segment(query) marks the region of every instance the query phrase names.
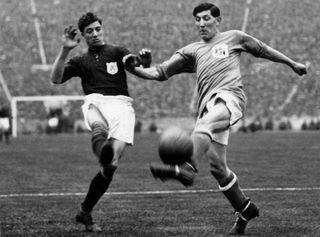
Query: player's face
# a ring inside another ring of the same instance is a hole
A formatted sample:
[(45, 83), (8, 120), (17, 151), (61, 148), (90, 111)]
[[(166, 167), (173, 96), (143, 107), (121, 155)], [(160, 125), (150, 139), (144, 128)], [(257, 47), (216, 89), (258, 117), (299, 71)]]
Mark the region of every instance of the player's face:
[(86, 41), (88, 46), (99, 46), (104, 44), (103, 35), (103, 30), (101, 24), (97, 21), (96, 21), (85, 27), (83, 32), (82, 34)]
[(195, 18), (195, 23), (197, 27), (200, 36), (204, 41), (208, 41), (217, 33), (218, 29), (217, 27), (220, 23), (221, 19), (220, 17), (213, 17), (211, 14), (210, 10), (206, 10), (198, 13)]

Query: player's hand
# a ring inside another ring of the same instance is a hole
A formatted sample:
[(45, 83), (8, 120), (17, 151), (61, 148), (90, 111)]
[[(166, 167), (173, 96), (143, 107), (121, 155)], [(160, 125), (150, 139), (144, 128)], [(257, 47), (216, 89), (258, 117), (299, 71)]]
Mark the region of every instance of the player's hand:
[(62, 37), (62, 44), (64, 48), (72, 49), (77, 46), (80, 42), (80, 38), (78, 32), (78, 31), (73, 25), (69, 25), (71, 26), (66, 27), (64, 31), (64, 33)]
[(146, 68), (150, 67), (152, 60), (151, 50), (149, 49), (143, 48), (145, 49), (140, 50), (139, 53), (139, 57), (141, 65), (145, 68)]
[(297, 63), (296, 62), (293, 66), (293, 70), (299, 75), (301, 76), (307, 74), (307, 71), (310, 66), (310, 62), (305, 63), (307, 64)]
[(129, 55), (125, 55), (122, 60), (124, 65), (125, 69), (129, 71), (133, 71), (135, 67), (139, 65), (138, 61), (138, 56), (134, 54), (127, 54)]

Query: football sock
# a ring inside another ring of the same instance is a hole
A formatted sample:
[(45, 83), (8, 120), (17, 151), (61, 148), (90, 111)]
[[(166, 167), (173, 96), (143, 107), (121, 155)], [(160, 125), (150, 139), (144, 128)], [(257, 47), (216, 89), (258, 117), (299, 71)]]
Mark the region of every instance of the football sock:
[(250, 199), (245, 196), (240, 187), (237, 177), (234, 173), (231, 173), (230, 178), (227, 180), (231, 180), (228, 183), (224, 184), (220, 184), (219, 187), (220, 191), (222, 191), (222, 192), (229, 201), (235, 210), (236, 211), (240, 211), (244, 209), (248, 203)]
[[(83, 212), (90, 213), (95, 205), (107, 190), (112, 180), (113, 175), (115, 170), (115, 167), (114, 170), (110, 171), (109, 173), (101, 171), (98, 172), (91, 182), (86, 196), (85, 199), (81, 205), (81, 209)], [(102, 174), (105, 173), (107, 174)]]
[(101, 151), (104, 143), (107, 139), (108, 135), (108, 129), (103, 123), (95, 122), (92, 126), (92, 135), (91, 139), (92, 145), (92, 149), (94, 153), (97, 157), (100, 157)]

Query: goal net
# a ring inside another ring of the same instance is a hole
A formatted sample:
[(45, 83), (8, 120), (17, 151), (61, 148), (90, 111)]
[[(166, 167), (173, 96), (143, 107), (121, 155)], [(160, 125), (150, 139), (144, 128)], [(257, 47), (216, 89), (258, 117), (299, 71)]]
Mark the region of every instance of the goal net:
[(82, 103), (83, 105), (84, 96), (80, 96), (76, 95), (72, 96), (62, 95), (53, 95), (51, 96), (24, 96), (12, 97), (11, 101), (12, 133), (13, 137), (23, 134), (35, 134), (48, 133), (71, 132), (85, 131), (81, 108)]

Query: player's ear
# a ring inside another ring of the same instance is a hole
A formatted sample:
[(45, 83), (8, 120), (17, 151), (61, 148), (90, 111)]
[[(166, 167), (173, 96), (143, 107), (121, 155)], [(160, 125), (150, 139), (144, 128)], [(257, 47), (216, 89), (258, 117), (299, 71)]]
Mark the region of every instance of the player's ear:
[(216, 17), (215, 16), (216, 21), (216, 25), (219, 26), (220, 25), (222, 21), (222, 17), (220, 16)]

